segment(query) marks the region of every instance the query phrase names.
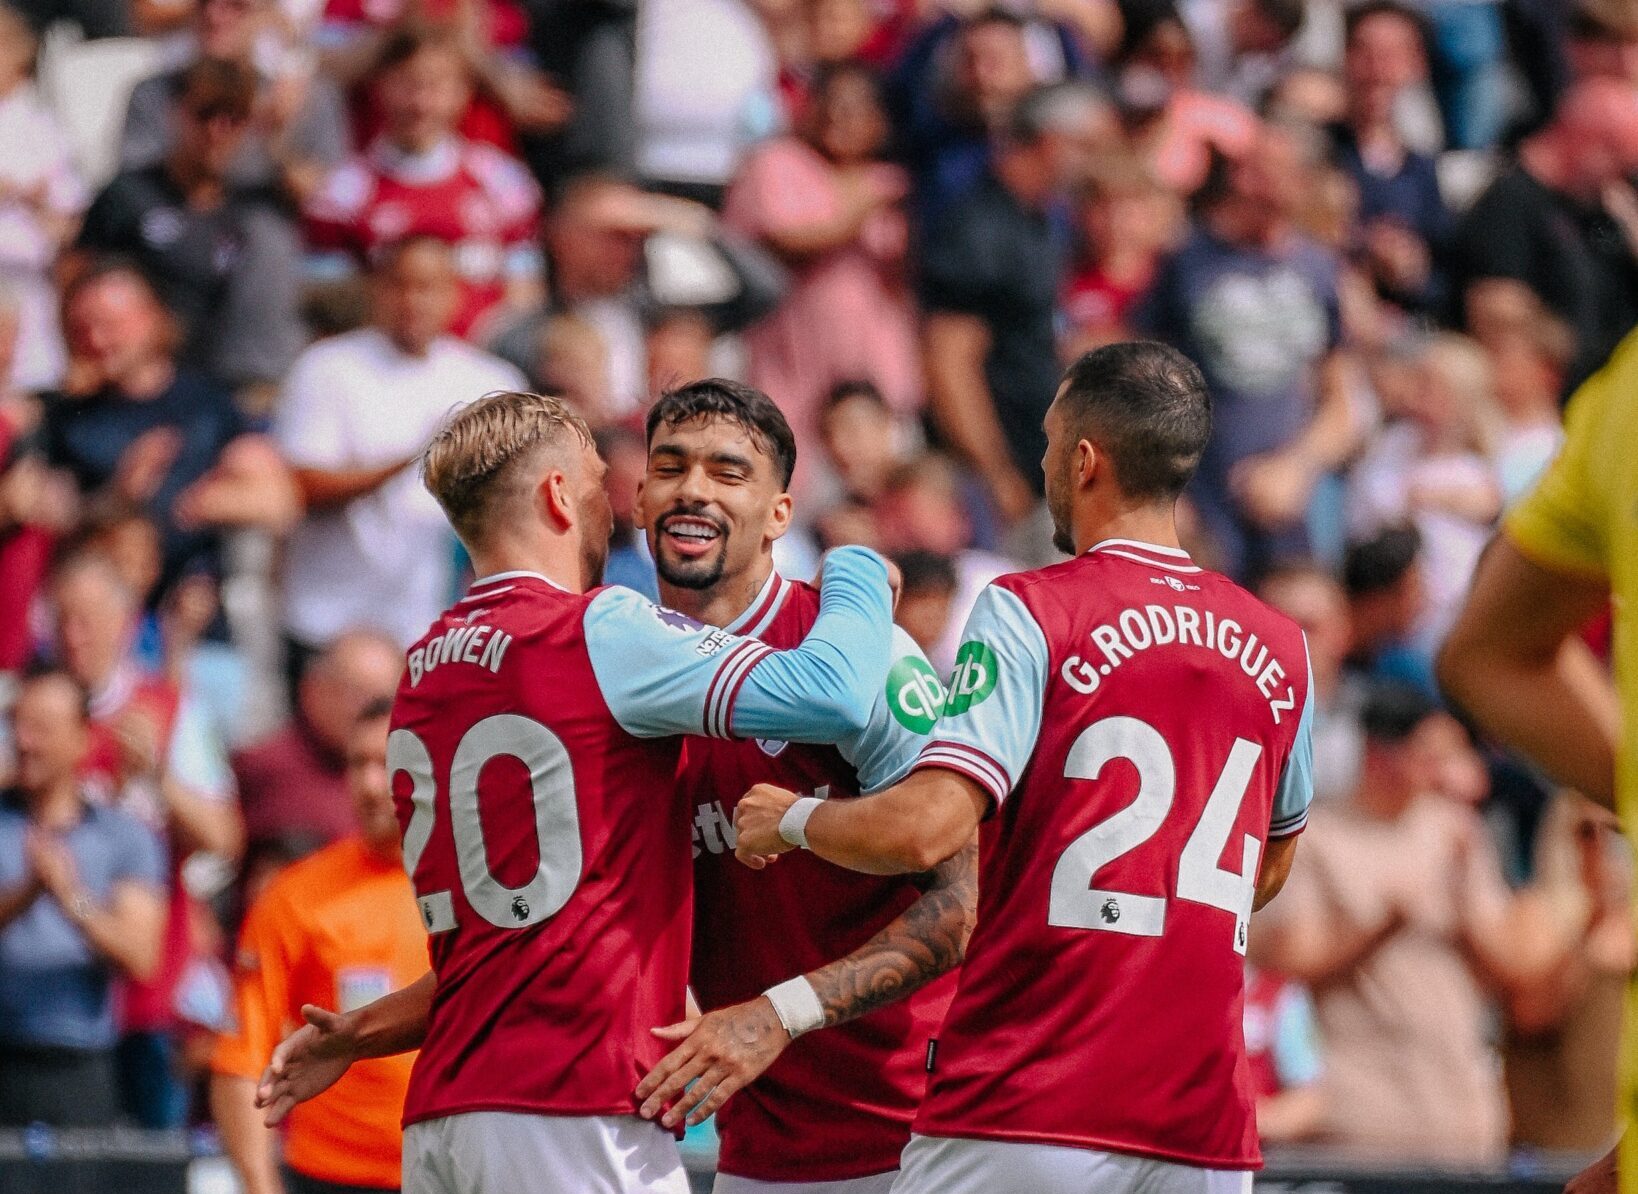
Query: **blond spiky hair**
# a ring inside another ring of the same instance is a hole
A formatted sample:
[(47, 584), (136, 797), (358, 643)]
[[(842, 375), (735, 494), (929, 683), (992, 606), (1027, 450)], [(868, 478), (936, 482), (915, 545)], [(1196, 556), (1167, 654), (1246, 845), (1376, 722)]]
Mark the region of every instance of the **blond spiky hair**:
[(559, 398), (527, 392), (495, 391), (456, 410), (436, 433), (423, 454), (421, 468), (423, 483), (441, 505), (458, 535), (469, 545), (483, 540), (489, 513), (517, 479), (514, 465), (543, 451), (558, 451), (571, 446), (593, 446), (592, 433), (583, 418)]

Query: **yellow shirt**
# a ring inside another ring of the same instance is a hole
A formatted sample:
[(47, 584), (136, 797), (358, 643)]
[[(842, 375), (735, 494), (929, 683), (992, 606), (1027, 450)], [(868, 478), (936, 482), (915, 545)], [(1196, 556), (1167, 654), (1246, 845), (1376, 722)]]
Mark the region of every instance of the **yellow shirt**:
[[(1566, 445), (1534, 490), (1511, 511), (1505, 522), (1505, 535), (1526, 556), (1548, 568), (1595, 577), (1607, 583), (1612, 591), (1615, 677), (1626, 713), (1626, 737), (1617, 762), (1616, 806), (1628, 838), (1638, 843), (1638, 742), (1633, 741), (1638, 719), (1638, 619), (1632, 615), (1638, 594), (1638, 332), (1622, 341), (1607, 365), (1579, 388), (1568, 408)], [(1625, 1039), (1621, 1070), (1621, 1117), (1630, 1125), (1638, 1125), (1638, 985), (1629, 986)], [(1622, 1194), (1638, 1194), (1638, 1131), (1629, 1131), (1624, 1141), (1620, 1166)]]

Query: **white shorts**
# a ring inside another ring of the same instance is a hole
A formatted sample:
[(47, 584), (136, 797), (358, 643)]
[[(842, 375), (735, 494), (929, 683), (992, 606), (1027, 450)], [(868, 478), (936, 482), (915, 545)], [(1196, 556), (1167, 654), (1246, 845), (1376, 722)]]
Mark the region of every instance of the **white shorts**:
[(1252, 1172), (1205, 1169), (1140, 1157), (1057, 1145), (934, 1137), (913, 1135), (902, 1155), (900, 1177), (892, 1189), (893, 1194), (1251, 1194)]
[(403, 1194), (689, 1194), (690, 1187), (674, 1137), (655, 1123), (632, 1116), (567, 1117), (505, 1112), (474, 1112), (418, 1122), (405, 1129), (403, 1151)]
[(717, 1174), (713, 1188), (713, 1194), (889, 1194), (898, 1175), (897, 1170), (886, 1173), (839, 1181), (809, 1182), (773, 1182), (732, 1175)]

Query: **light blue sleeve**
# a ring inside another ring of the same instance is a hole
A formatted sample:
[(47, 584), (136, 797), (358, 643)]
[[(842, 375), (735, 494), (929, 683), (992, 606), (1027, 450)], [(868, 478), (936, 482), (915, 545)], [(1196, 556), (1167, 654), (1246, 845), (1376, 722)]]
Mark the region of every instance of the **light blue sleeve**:
[(878, 691), (869, 723), (862, 731), (837, 742), (838, 750), (857, 772), (861, 793), (868, 794), (885, 789), (906, 776), (924, 747), (942, 711), (946, 691), (918, 645), (902, 628), (894, 627), (892, 657), (885, 685)]
[(1272, 1052), (1275, 1067), (1282, 1089), (1308, 1087), (1318, 1081), (1322, 1073), (1320, 1046), (1311, 997), (1304, 988), (1291, 984), (1282, 993), (1275, 1007)]
[(1292, 750), (1275, 793), (1268, 836), (1272, 839), (1292, 836), (1305, 828), (1314, 791), (1312, 734), (1315, 696), (1311, 661), (1308, 666), (1308, 685), (1303, 709)]
[(998, 804), (1006, 798), (1029, 762), (1039, 733), (1050, 655), (1043, 631), (1016, 594), (992, 584), (980, 594), (967, 623), (948, 687), (943, 718), (918, 760), (917, 767), (940, 767), (959, 772), (978, 782)]
[(190, 695), (184, 697), (178, 707), (167, 752), (166, 765), (172, 777), (195, 795), (217, 802), (230, 801), (234, 795), (234, 778), (225, 750), (216, 735), (204, 708), (197, 699)]
[(885, 684), (893, 629), (885, 565), (878, 555), (860, 547), (833, 551), (824, 565), (819, 614), (806, 639), (788, 652), (699, 623), (618, 587), (605, 590), (590, 602), (584, 618), (585, 639), (597, 682), (612, 713), (626, 731), (641, 738), (691, 734), (719, 737), (749, 737), (829, 744), (857, 734), (868, 724), (875, 699)]

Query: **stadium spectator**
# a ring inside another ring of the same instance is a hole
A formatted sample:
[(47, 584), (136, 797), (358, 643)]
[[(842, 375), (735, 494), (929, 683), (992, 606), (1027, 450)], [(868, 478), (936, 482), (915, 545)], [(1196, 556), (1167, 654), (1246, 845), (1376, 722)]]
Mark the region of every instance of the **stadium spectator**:
[(89, 505), (125, 505), (145, 511), (162, 531), (164, 566), (155, 598), (192, 572), (219, 574), (221, 541), (215, 530), (184, 517), (186, 496), (252, 428), (222, 385), (175, 362), (176, 325), (151, 284), (132, 266), (117, 260), (96, 264), (69, 285), (63, 300), (64, 320), (72, 362), (65, 392), (46, 395), (43, 434), (50, 465), (66, 472)]
[(1063, 297), (1063, 356), (1070, 359), (1124, 337), (1134, 308), (1152, 284), (1162, 255), (1175, 246), (1181, 231), (1182, 207), (1137, 156), (1120, 155), (1098, 162), (1076, 196), (1079, 252)]
[(1383, 529), (1412, 522), (1419, 532), (1427, 584), (1425, 605), (1417, 626), (1418, 647), (1430, 656), (1456, 613), (1504, 499), (1492, 459), (1496, 380), (1490, 359), (1474, 341), (1448, 332), (1432, 339), (1417, 355), (1417, 379), (1405, 408), (1388, 412), (1393, 416), (1352, 467), (1346, 503), (1352, 536), (1363, 540)]
[(1494, 847), (1473, 811), (1435, 793), (1442, 757), (1437, 738), (1451, 719), (1417, 689), (1387, 685), (1373, 692), (1364, 709), (1365, 751), (1359, 784), (1348, 800), (1314, 809), (1303, 847), (1304, 858), (1282, 894), (1254, 923), (1250, 959), (1311, 986), (1325, 1051), (1323, 1139), (1354, 1151), (1404, 1162), (1490, 1166), (1505, 1156), (1507, 1123), (1503, 1092), (1488, 1041), (1488, 993), (1516, 996), (1549, 981), (1580, 946), (1588, 924), (1588, 901), (1577, 880), (1549, 890), (1545, 883), (1510, 894), (1503, 880)]
[(1261, 581), (1257, 595), (1298, 624), (1307, 641), (1313, 681), (1313, 735), (1315, 801), (1327, 802), (1347, 796), (1357, 784), (1363, 748), (1361, 713), (1366, 691), (1360, 679), (1347, 670), (1346, 664), (1353, 640), (1348, 597), (1331, 573), (1311, 562), (1297, 562), (1276, 568)]
[(1010, 118), (993, 167), (966, 197), (952, 205), (924, 244), (920, 296), (925, 312), (923, 338), (930, 414), (937, 429), (958, 457), (981, 477), (1001, 518), (1017, 532), (1013, 554), (1026, 562), (1052, 558), (1045, 544), (1040, 463), (1044, 447), (1043, 416), (1057, 389), (1059, 372), (1055, 348), (1055, 313), (1067, 263), (1050, 211), (1084, 170), (1109, 133), (1110, 109), (1098, 93), (1082, 84), (1059, 84), (1030, 92)]
[(303, 352), (285, 381), (272, 432), (295, 475), (307, 512), (287, 544), (282, 581), (282, 614), (293, 678), (301, 673), (304, 660), (349, 629), (374, 626), (406, 646), (437, 616), (454, 584), (455, 554), (449, 529), (412, 466), (441, 420), (458, 405), (490, 391), (521, 388), (524, 380), (512, 367), (448, 335), (461, 297), (454, 248), (424, 234), (388, 246), (378, 255), (372, 275), (374, 325), (320, 342)]
[(509, 311), (528, 309), (540, 296), (541, 259), (534, 237), (542, 200), (538, 186), (521, 164), (490, 144), (467, 140), (456, 129), (472, 95), (472, 75), (460, 43), (448, 29), (410, 25), (391, 32), (382, 44), (372, 79), (385, 116), (381, 135), (327, 177), (305, 206), (309, 247), (334, 252), (366, 265), (381, 248), (409, 236), (432, 236), (453, 246), (460, 284), (460, 300), (452, 326), (457, 335), (468, 336)]
[[(0, 703), (4, 702), (5, 677), (20, 670), (31, 658), (35, 644), (29, 614), (34, 598), (44, 582), (56, 534), (63, 529), (63, 507), (73, 504), (53, 501), (51, 481), (38, 441), (39, 404), (0, 385)], [(11, 345), (15, 345), (18, 319), (15, 307), (8, 312), (6, 293), (0, 289), (0, 377), (7, 376)]]
[[(777, 309), (747, 331), (748, 379), (756, 388), (779, 396), (781, 409), (803, 440), (816, 433), (819, 404), (833, 385), (860, 377), (873, 382), (896, 411), (910, 412), (920, 405), (921, 379), (905, 259), (910, 234), (901, 204), (909, 185), (902, 169), (882, 160), (889, 132), (876, 78), (862, 65), (828, 67), (816, 77), (800, 136), (770, 140), (751, 154), (727, 195), (724, 222), (770, 249), (792, 272), (792, 284)], [(811, 468), (799, 464), (793, 493), (809, 492)]]
[(109, 1127), (120, 1117), (114, 1051), (117, 1038), (114, 985), (119, 976), (146, 978), (158, 968), (164, 917), (164, 854), (156, 837), (133, 816), (91, 801), (79, 772), (92, 746), (85, 690), (64, 672), (45, 672), (24, 679), (8, 718), (16, 757), (15, 787), (0, 797), (0, 1125), (17, 1128), (37, 1121), (62, 1126)]
[(1214, 153), (1237, 159), (1250, 151), (1258, 135), (1258, 123), (1251, 110), (1230, 98), (1202, 90), (1195, 84), (1195, 49), (1181, 15), (1168, 15), (1146, 28), (1134, 42), (1130, 32), (1115, 90), (1134, 143), (1155, 176), (1180, 196), (1192, 194), (1205, 182)]
[(1444, 298), (1439, 260), (1454, 227), (1442, 196), (1434, 158), (1410, 148), (1399, 131), (1398, 116), (1406, 92), (1427, 77), (1424, 24), (1415, 12), (1394, 0), (1373, 0), (1348, 10), (1343, 75), (1346, 81), (1347, 108), (1344, 120), (1331, 128), (1337, 160), (1358, 187), (1361, 246), (1372, 278), (1382, 295), (1414, 311), (1437, 312)]
[(910, 636), (932, 662), (950, 634), (951, 624), (957, 617), (955, 608), (959, 579), (954, 562), (948, 556), (926, 551), (911, 551), (893, 557), (903, 576), (900, 598), (894, 619)]
[[(1079, 42), (1067, 29), (1054, 25), (1033, 27), (1044, 35), (1033, 39), (1031, 24), (1002, 6), (987, 6), (964, 18), (948, 12), (925, 26), (909, 45), (889, 78), (890, 109), (902, 143), (902, 155), (914, 179), (916, 223), (924, 234), (936, 226), (949, 207), (979, 185), (991, 168), (994, 139), (1004, 134), (1014, 110), (1035, 85), (1081, 76), (1088, 66)], [(1031, 42), (1049, 62), (1040, 68), (1032, 59)]]
[(757, 8), (740, 0), (647, 0), (638, 8), (634, 108), (638, 132), (636, 159), (638, 176), (666, 191), (717, 208), (746, 148), (778, 129), (777, 61), (766, 26)]
[(27, 390), (42, 390), (60, 383), (66, 362), (60, 330), (52, 268), (59, 251), (72, 238), (88, 197), (69, 153), (63, 128), (31, 79), (37, 40), (19, 12), (0, 4), (0, 275), (17, 309), (12, 316), (19, 321), (15, 351), (0, 378), (0, 389), (12, 384)]
[(1453, 245), (1454, 274), (1468, 326), (1476, 328), (1491, 319), (1486, 292), (1472, 292), (1473, 283), (1494, 278), (1514, 279), (1527, 285), (1554, 315), (1569, 324), (1576, 336), (1576, 358), (1566, 385), (1574, 387), (1601, 365), (1638, 317), (1638, 261), (1633, 248), (1638, 230), (1638, 202), (1624, 179), (1638, 167), (1638, 86), (1599, 78), (1575, 85), (1549, 124), (1520, 145), (1515, 162), (1493, 182), (1464, 217)]
[(645, 407), (651, 395), (649, 358), (661, 349), (653, 333), (685, 332), (696, 348), (703, 329), (713, 337), (741, 329), (773, 309), (784, 289), (784, 273), (768, 254), (721, 226), (706, 207), (673, 197), (646, 194), (629, 183), (609, 176), (589, 175), (570, 182), (559, 199), (544, 229), (552, 294), (545, 304), (502, 329), (491, 344), (494, 351), (544, 387), (551, 373), (544, 349), (554, 318), (572, 314), (598, 332), (607, 376), (589, 386), (609, 399), (604, 418), (621, 418)]
[(1193, 44), (1197, 83), (1203, 90), (1228, 96), (1248, 108), (1256, 109), (1276, 83), (1288, 76), (1293, 67), (1291, 45), (1302, 33), (1308, 5), (1302, 0), (1185, 0), (1177, 6)]
[(823, 501), (826, 506), (847, 498), (871, 505), (881, 496), (895, 467), (904, 461), (904, 433), (885, 397), (871, 381), (854, 379), (837, 383), (825, 397), (817, 422), (818, 441), (823, 450), (826, 474), (833, 490)]
[(289, 868), (271, 883), (251, 907), (238, 943), (233, 1024), (218, 1040), (211, 1059), (210, 1104), (226, 1150), (248, 1194), (324, 1194), (399, 1188), (402, 1139), (400, 1119), (414, 1053), (363, 1062), (333, 1089), (291, 1115), (282, 1150), (287, 1175), (280, 1181), (276, 1133), (264, 1125), (254, 1103), (255, 1087), (286, 1025), (300, 1023), (302, 1005), (311, 1003), (347, 1012), (420, 978), (427, 971), (426, 934), (404, 866), (386, 759), (391, 698), (375, 698), (346, 725), (343, 792), (327, 792), (320, 798), (340, 799), (351, 825), (348, 836)]
[(1413, 525), (1386, 528), (1372, 537), (1349, 544), (1341, 569), (1341, 580), (1347, 596), (1351, 636), (1348, 654), (1349, 664), (1366, 675), (1409, 681), (1431, 691), (1431, 675), (1426, 658), (1417, 654), (1410, 643), (1427, 607), (1427, 581), (1420, 534)]
[(87, 212), (76, 244), (92, 254), (127, 254), (154, 280), (164, 301), (182, 325), (181, 360), (231, 386), (278, 380), (300, 346), (298, 248), (295, 229), (273, 192), (241, 186), (230, 179), (229, 170), (241, 148), (254, 107), (258, 82), (247, 66), (204, 59), (184, 71), (173, 94), (176, 145), (163, 161), (119, 173), (97, 197)]
[(263, 855), (275, 845), (300, 855), (344, 837), (354, 826), (345, 799), (347, 784), (345, 750), (349, 733), (364, 707), (394, 693), (403, 667), (403, 652), (392, 640), (372, 631), (344, 632), (313, 660), (296, 685), (294, 708), (290, 721), (272, 735), (234, 754), (231, 760), (244, 819), (247, 854)]
[(193, 62), (208, 60), (238, 65), (255, 73), (259, 85), (250, 127), (225, 173), (235, 186), (260, 189), (279, 188), (294, 202), (300, 204), (351, 149), (345, 98), (334, 80), (315, 71), (312, 59), (285, 47), (275, 0), (203, 0), (194, 11), (188, 61), (139, 82), (131, 92), (119, 145), (119, 160), (124, 169), (133, 170), (157, 164), (172, 155), (180, 135), (175, 99)]
[(1548, 313), (1539, 298), (1523, 284), (1510, 279), (1490, 279), (1474, 284), (1475, 308), (1485, 310), (1488, 321), (1471, 329), (1492, 359), (1495, 377), (1494, 391), (1499, 422), (1494, 459), (1505, 500), (1510, 503), (1525, 494), (1549, 464), (1564, 439), (1559, 397), (1574, 354), (1574, 337), (1568, 328)]
[(1316, 482), (1355, 451), (1362, 430), (1347, 388), (1348, 369), (1342, 347), (1336, 258), (1297, 232), (1294, 222), (1316, 178), (1319, 150), (1306, 130), (1268, 125), (1251, 154), (1222, 168), (1200, 201), (1202, 217), (1187, 241), (1167, 259), (1135, 322), (1144, 330), (1179, 347), (1201, 366), (1213, 393), (1215, 431), (1190, 494), (1229, 576), (1255, 576), (1275, 563), (1305, 555), (1307, 536), (1303, 522)]
[(165, 840), (171, 861), (162, 949), (157, 968), (141, 982), (129, 984), (122, 1002), (122, 1036), (119, 1048), (120, 1082), (126, 1111), (141, 1127), (178, 1128), (185, 1118), (187, 1093), (179, 1078), (174, 1033), (178, 1026), (177, 991), (200, 945), (194, 937), (193, 896), (183, 882), (183, 865), (196, 853), (213, 855), (225, 865), (237, 858), (244, 838), (227, 761), (198, 702), (166, 675), (142, 671), (131, 658), (141, 607), (110, 561), (92, 553), (66, 559), (52, 576), (51, 598), (55, 622), (53, 647), (65, 670), (89, 693), (91, 748), (81, 764), (82, 774), (113, 805), (135, 816)]
[(1018, 570), (1015, 561), (972, 546), (972, 524), (964, 506), (960, 476), (950, 459), (930, 452), (897, 466), (889, 477), (872, 513), (882, 549), (893, 555), (929, 551), (949, 559), (958, 579), (944, 633), (926, 653), (937, 672), (946, 676), (955, 659), (967, 617), (983, 589), (998, 576)]

